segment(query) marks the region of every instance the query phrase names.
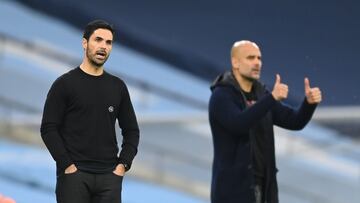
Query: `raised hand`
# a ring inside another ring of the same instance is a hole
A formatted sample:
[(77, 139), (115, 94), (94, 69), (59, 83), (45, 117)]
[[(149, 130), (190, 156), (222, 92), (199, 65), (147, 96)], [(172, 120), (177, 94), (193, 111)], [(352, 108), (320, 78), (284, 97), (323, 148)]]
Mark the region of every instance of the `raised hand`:
[(276, 74), (276, 80), (273, 89), (272, 94), (275, 100), (280, 101), (287, 98), (288, 94), (288, 86), (285, 84), (281, 83), (281, 79), (279, 74)]
[(311, 104), (317, 104), (321, 102), (322, 101), (322, 97), (320, 89), (317, 87), (311, 88), (310, 86), (310, 82), (308, 78), (305, 78), (304, 81), (305, 91), (305, 95), (308, 103)]

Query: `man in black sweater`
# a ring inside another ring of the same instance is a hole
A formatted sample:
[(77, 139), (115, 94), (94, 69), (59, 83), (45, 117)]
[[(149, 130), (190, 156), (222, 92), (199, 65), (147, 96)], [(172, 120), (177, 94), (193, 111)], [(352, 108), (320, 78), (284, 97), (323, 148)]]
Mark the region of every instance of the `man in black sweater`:
[[(57, 170), (56, 196), (59, 203), (121, 203), (121, 195), (122, 181), (125, 171), (129, 170), (137, 151), (139, 140), (139, 129), (127, 87), (122, 80), (104, 71), (103, 65), (108, 58), (112, 49), (114, 30), (106, 21), (96, 20), (89, 23), (84, 30), (82, 45), (84, 50), (84, 57), (81, 65), (59, 77), (53, 84), (48, 93), (44, 108), (41, 129), (42, 139), (56, 162)], [(115, 125), (117, 119), (122, 132), (123, 137), (120, 154), (115, 132)]]
[(235, 43), (232, 48), (231, 53), (232, 71), (224, 73), (217, 77), (211, 88), (212, 92), (209, 104), (209, 119), (213, 136), (214, 152), (211, 192), (211, 203), (265, 203), (278, 203), (278, 192), (276, 176), (277, 170), (275, 160), (274, 137), (273, 125), (293, 130), (301, 130), (308, 122), (312, 116), (317, 104), (321, 102), (321, 93), (319, 88), (311, 88), (308, 79), (304, 78), (305, 98), (300, 108), (296, 110), (280, 102), (288, 96), (288, 86), (282, 83), (280, 75), (276, 75), (276, 81), (270, 93), (259, 81), (262, 63), (260, 49), (255, 43), (243, 40)]

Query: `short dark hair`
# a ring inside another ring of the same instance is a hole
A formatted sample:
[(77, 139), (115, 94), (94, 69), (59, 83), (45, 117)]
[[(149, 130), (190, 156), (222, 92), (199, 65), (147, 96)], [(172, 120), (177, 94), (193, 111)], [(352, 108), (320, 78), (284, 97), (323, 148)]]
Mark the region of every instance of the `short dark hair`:
[(92, 35), (95, 30), (100, 29), (106, 29), (112, 32), (113, 38), (114, 36), (114, 29), (112, 25), (107, 22), (106, 21), (97, 19), (97, 20), (92, 21), (87, 24), (84, 30), (83, 37), (84, 38), (87, 40), (89, 40), (90, 36)]

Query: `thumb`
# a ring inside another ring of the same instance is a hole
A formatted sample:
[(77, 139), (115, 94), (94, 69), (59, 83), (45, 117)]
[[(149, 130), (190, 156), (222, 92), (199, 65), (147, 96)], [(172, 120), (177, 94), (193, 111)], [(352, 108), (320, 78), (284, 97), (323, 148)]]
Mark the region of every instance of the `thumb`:
[(310, 83), (308, 78), (306, 76), (304, 80), (305, 90), (307, 90), (305, 91), (310, 90), (311, 86), (310, 88)]
[(278, 84), (280, 84), (281, 83), (281, 79), (279, 74), (276, 74), (276, 78), (275, 85)]

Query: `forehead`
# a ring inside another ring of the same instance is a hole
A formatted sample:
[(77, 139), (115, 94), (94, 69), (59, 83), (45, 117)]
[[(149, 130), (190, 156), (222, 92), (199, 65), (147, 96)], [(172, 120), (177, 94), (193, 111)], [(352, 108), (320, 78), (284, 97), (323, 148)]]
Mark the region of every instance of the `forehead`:
[(102, 38), (106, 40), (111, 40), (113, 39), (113, 35), (111, 31), (107, 29), (105, 29), (99, 28), (101, 29), (96, 29), (92, 34), (90, 37), (90, 38), (94, 38), (98, 37)]
[(248, 44), (244, 44), (238, 47), (238, 55), (246, 57), (247, 56), (252, 55), (257, 56), (261, 56), (261, 53), (258, 47), (250, 43), (246, 43)]

